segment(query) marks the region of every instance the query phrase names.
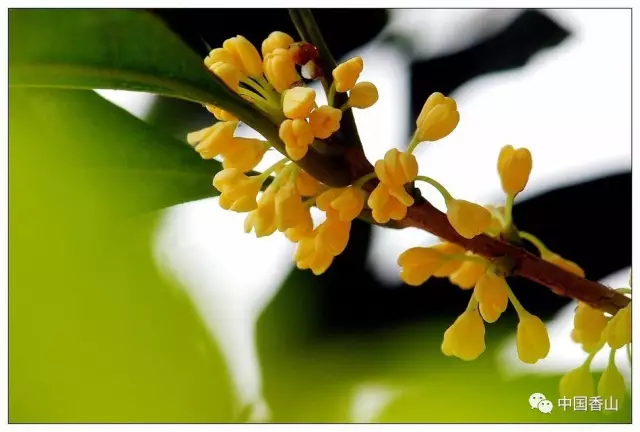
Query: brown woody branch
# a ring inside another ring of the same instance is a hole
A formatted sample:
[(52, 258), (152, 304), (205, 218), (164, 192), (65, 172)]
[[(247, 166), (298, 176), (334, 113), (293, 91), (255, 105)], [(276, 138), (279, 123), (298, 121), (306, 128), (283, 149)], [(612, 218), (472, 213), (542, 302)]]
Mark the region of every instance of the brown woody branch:
[[(415, 190), (416, 198), (416, 204), (408, 209), (407, 217), (393, 226), (401, 228), (413, 227), (425, 230), (445, 240), (458, 244), (466, 249), (490, 259), (509, 257), (513, 264), (511, 275), (520, 276), (546, 286), (558, 295), (574, 298), (606, 312), (614, 314), (629, 303), (629, 298), (599, 283), (580, 277), (542, 259), (511, 243), (484, 235), (477, 236), (471, 239), (467, 239), (459, 235), (451, 225), (445, 214), (440, 211), (419, 195), (419, 191)], [(347, 160), (351, 168), (353, 180), (373, 171), (373, 167), (366, 158), (361, 150), (354, 148), (347, 151)], [(372, 180), (365, 187), (369, 192), (375, 187), (377, 180)]]

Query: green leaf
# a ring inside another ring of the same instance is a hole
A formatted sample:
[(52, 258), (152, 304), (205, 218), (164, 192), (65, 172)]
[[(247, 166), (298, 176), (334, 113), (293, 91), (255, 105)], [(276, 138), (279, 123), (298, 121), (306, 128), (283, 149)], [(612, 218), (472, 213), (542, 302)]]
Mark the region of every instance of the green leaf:
[(10, 49), (10, 85), (82, 88), (115, 88), (150, 92), (185, 98), (197, 101), (208, 100), (225, 91), (224, 86), (209, 73), (200, 58), (162, 23), (158, 18), (147, 12), (139, 10), (69, 10), (42, 9), (38, 10), (11, 10), (9, 14)]
[[(70, 170), (77, 171), (80, 177), (84, 173), (90, 173), (100, 187), (100, 193), (106, 200), (116, 194), (119, 205), (117, 210), (120, 214), (152, 210), (172, 205), (217, 195), (217, 191), (212, 185), (212, 178), (221, 168), (221, 164), (214, 160), (204, 160), (187, 144), (158, 132), (140, 120), (102, 98), (93, 91), (67, 91), (51, 89), (11, 89), (11, 118), (30, 126), (31, 137), (30, 142), (12, 144), (11, 147), (28, 145), (36, 157), (59, 160)], [(117, 195), (118, 190), (128, 189), (127, 195)]]
[[(204, 195), (217, 164), (203, 161), (182, 143), (156, 135), (141, 122), (91, 92), (77, 91), (12, 89), (10, 94), (9, 287), (9, 422), (233, 422), (234, 402), (228, 372), (217, 347), (186, 294), (165, 277), (152, 258), (153, 243), (157, 214), (150, 213), (124, 218), (123, 212), (165, 205)], [(196, 192), (185, 194), (186, 187), (193, 187)]]

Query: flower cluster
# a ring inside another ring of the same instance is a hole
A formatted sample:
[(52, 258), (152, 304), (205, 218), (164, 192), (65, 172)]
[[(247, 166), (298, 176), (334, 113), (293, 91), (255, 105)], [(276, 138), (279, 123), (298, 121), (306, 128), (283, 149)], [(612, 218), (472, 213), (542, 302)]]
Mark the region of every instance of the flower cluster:
[[(377, 102), (378, 94), (375, 84), (357, 81), (363, 69), (363, 60), (359, 57), (352, 58), (336, 67), (333, 73), (332, 93), (348, 93), (347, 102), (340, 107), (333, 107), (334, 96), (329, 96), (329, 105), (317, 106), (315, 90), (306, 86), (301, 75), (314, 68), (317, 51), (311, 44), (296, 41), (284, 32), (273, 32), (262, 42), (261, 53), (245, 37), (237, 36), (226, 40), (221, 48), (214, 48), (203, 61), (209, 70), (230, 88), (273, 120), (279, 128), (279, 137), (284, 145), (286, 157), (260, 174), (249, 175), (273, 144), (265, 140), (234, 137), (238, 122), (233, 114), (213, 105), (205, 106), (219, 120), (212, 126), (189, 134), (187, 140), (204, 159), (222, 157), (224, 169), (214, 176), (213, 184), (220, 192), (219, 204), (222, 208), (248, 214), (245, 220), (245, 232), (254, 231), (257, 237), (269, 236), (278, 230), (297, 245), (294, 260), (300, 269), (310, 269), (316, 274), (322, 274), (347, 245), (352, 220), (360, 215), (367, 197), (361, 182), (344, 188), (328, 188), (298, 166), (294, 162), (304, 158), (316, 140), (325, 140), (339, 130), (343, 111), (352, 108), (368, 108)], [(314, 204), (327, 215), (323, 222), (315, 226), (309, 210)]]
[[(297, 267), (321, 275), (347, 246), (352, 222), (365, 211), (378, 224), (404, 220), (418, 197), (414, 182), (423, 181), (436, 188), (445, 200), (447, 219), (454, 230), (465, 240), (484, 235), (508, 240), (525, 240), (536, 246), (542, 259), (582, 277), (584, 273), (578, 265), (552, 251), (533, 235), (515, 228), (512, 219), (512, 209), (515, 198), (527, 185), (532, 168), (532, 156), (527, 148), (502, 147), (498, 157), (497, 170), (506, 199), (503, 206), (485, 206), (454, 197), (435, 179), (420, 174), (414, 151), (422, 143), (442, 140), (454, 131), (460, 119), (456, 101), (439, 93), (433, 93), (426, 101), (416, 121), (416, 128), (405, 152), (392, 147), (375, 165), (372, 172), (341, 188), (327, 187), (296, 164), (311, 151), (321, 152), (338, 144), (331, 138), (340, 130), (343, 111), (354, 108), (366, 109), (378, 101), (378, 91), (373, 83), (358, 81), (365, 65), (361, 57), (353, 57), (332, 69), (326, 105), (318, 106), (315, 91), (304, 81), (328, 75), (317, 66), (318, 50), (308, 42), (297, 42), (284, 32), (273, 32), (261, 44), (261, 53), (243, 36), (232, 37), (208, 54), (203, 63), (228, 87), (266, 115), (278, 128), (278, 143), (234, 136), (239, 121), (234, 114), (216, 106), (205, 105), (218, 121), (214, 125), (189, 134), (187, 140), (204, 159), (222, 158), (224, 169), (215, 176), (213, 184), (220, 192), (219, 204), (222, 208), (246, 214), (245, 231), (260, 237), (279, 231), (297, 245), (294, 256)], [(454, 243), (444, 242), (432, 247), (414, 247), (401, 254), (398, 260), (402, 281), (418, 287), (432, 277), (445, 277), (463, 290), (473, 290), (468, 307), (445, 332), (441, 348), (444, 354), (471, 361), (485, 350), (485, 323), (495, 323), (511, 302), (518, 314), (517, 351), (522, 362), (533, 363), (546, 357), (550, 349), (547, 329), (539, 318), (525, 310), (507, 284), (508, 265), (500, 259), (486, 259)], [(615, 350), (630, 342), (630, 307), (611, 318), (581, 303), (576, 314), (576, 328), (572, 337), (592, 354), (606, 341)], [(259, 174), (250, 173), (273, 145), (286, 157)], [(325, 214), (325, 220), (315, 225), (309, 209), (314, 205)], [(347, 94), (345, 103), (335, 107), (337, 93)], [(606, 378), (604, 386), (611, 387), (616, 378)], [(567, 376), (584, 375), (583, 369)], [(566, 378), (564, 382), (574, 382), (576, 378)]]
[[(560, 382), (560, 394), (569, 397), (580, 395), (589, 396), (597, 395), (606, 398), (612, 397), (621, 403), (624, 399), (626, 390), (624, 379), (616, 365), (615, 356), (617, 350), (626, 348), (629, 361), (631, 361), (630, 345), (631, 341), (631, 302), (624, 308), (611, 317), (583, 302), (579, 302), (574, 318), (574, 327), (571, 334), (573, 341), (582, 345), (583, 350), (589, 354), (583, 364), (564, 375)], [(590, 368), (593, 358), (607, 344), (611, 349), (607, 366), (600, 377), (596, 389)], [(622, 293), (630, 294), (630, 289), (622, 288), (616, 290)], [(629, 284), (631, 287), (631, 275), (629, 275)]]

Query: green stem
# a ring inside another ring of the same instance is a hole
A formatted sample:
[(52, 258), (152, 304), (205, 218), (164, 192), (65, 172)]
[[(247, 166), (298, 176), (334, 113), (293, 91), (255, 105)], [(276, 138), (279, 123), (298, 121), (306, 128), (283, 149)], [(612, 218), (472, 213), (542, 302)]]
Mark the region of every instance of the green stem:
[(443, 197), (447, 205), (453, 198), (443, 185), (438, 182), (434, 179), (430, 177), (426, 176), (417, 176), (416, 179), (417, 180), (423, 181), (428, 183), (437, 189)]
[(468, 312), (468, 311), (472, 311), (477, 308), (477, 307), (479, 303), (477, 299), (476, 298), (474, 293), (472, 293), (470, 300), (465, 311)]
[(409, 144), (407, 151), (408, 153), (412, 154), (415, 149), (420, 142), (418, 135), (418, 131), (416, 131), (413, 136)]
[(506, 284), (508, 292), (508, 296), (516, 311), (520, 319), (522, 319), (522, 317), (527, 315), (528, 313), (524, 308), (516, 297), (511, 288), (507, 285)]
[(354, 187), (359, 188), (360, 188), (371, 179), (376, 178), (376, 174), (375, 172), (371, 172), (371, 173), (365, 175), (356, 180), (353, 184)]
[(621, 294), (631, 294), (632, 292), (633, 291), (629, 288), (619, 288), (614, 290), (618, 292)]
[(505, 206), (505, 222), (506, 230), (509, 231), (511, 227), (512, 223), (512, 210), (515, 196), (508, 193)]
[(335, 82), (334, 80), (331, 84), (327, 97), (328, 103), (329, 106), (333, 107), (335, 106), (335, 102), (336, 88)]
[[(596, 347), (588, 356), (583, 364), (583, 368), (584, 367), (590, 368), (591, 364), (592, 361), (598, 352), (603, 348), (605, 343), (604, 339), (601, 339), (597, 346)], [(615, 353), (615, 349), (612, 349), (612, 352)]]
[(627, 344), (626, 349), (627, 356), (629, 363), (630, 367), (631, 366), (632, 360), (631, 349), (631, 345), (629, 344)]
[(545, 246), (545, 245), (542, 241), (532, 234), (527, 232), (522, 231), (518, 231), (520, 238), (524, 239), (532, 243), (539, 251), (541, 255), (546, 255), (552, 252)]
[(343, 112), (351, 107), (348, 100), (338, 109)]
[(279, 98), (275, 98), (273, 94), (262, 87), (259, 83), (248, 77), (240, 81), (244, 84), (250, 87), (258, 93), (274, 108), (279, 110), (280, 106), (279, 105)]
[(289, 160), (288, 158), (284, 158), (279, 161), (275, 163), (262, 172), (262, 173), (259, 175), (265, 179), (268, 177), (276, 170), (281, 166), (287, 163)]

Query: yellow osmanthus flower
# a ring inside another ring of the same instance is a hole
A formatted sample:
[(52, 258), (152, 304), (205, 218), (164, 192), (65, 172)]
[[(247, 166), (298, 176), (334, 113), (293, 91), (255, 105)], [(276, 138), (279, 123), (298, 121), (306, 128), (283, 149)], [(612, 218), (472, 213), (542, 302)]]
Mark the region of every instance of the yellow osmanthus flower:
[(626, 390), (624, 378), (618, 369), (615, 363), (614, 354), (612, 354), (609, 360), (609, 362), (606, 368), (603, 372), (598, 383), (597, 394), (604, 399), (612, 398), (620, 403), (624, 402)]
[(565, 270), (581, 277), (585, 276), (584, 270), (580, 266), (574, 262), (563, 258), (559, 255), (552, 252), (542, 253), (542, 259), (564, 269)]
[(506, 145), (501, 150), (499, 156), (497, 165), (503, 191), (508, 194), (514, 196), (524, 189), (528, 181), (532, 167), (532, 157), (530, 151), (526, 148), (521, 148), (515, 149), (510, 145)]
[(517, 327), (517, 350), (520, 360), (525, 363), (534, 364), (539, 360), (544, 358), (548, 355), (550, 348), (550, 342), (547, 329), (543, 322), (536, 316), (524, 311), (519, 312), (519, 323)]
[(221, 192), (219, 199), (219, 204), (223, 209), (239, 212), (249, 212), (257, 208), (256, 198), (265, 179), (263, 176), (258, 176), (248, 177), (240, 170), (233, 168), (228, 168), (221, 171), (216, 174), (213, 181), (213, 185)]
[(376, 175), (381, 182), (391, 187), (402, 187), (407, 183), (415, 180), (418, 173), (418, 164), (414, 155), (406, 152), (401, 152), (394, 148), (387, 151), (383, 159), (376, 161), (375, 166), (375, 171)]
[(239, 84), (242, 77), (242, 72), (231, 63), (219, 62), (213, 64), (208, 68), (219, 78), (233, 91), (237, 92), (239, 88)]
[(480, 278), (486, 271), (487, 265), (477, 261), (464, 261), (460, 267), (449, 275), (449, 279), (452, 284), (456, 285), (462, 289), (470, 289), (474, 287)]
[(230, 53), (236, 60), (236, 63), (240, 65), (241, 71), (246, 74), (253, 77), (261, 77), (263, 72), (262, 64), (262, 60), (259, 53), (253, 44), (244, 37), (239, 35), (238, 36), (230, 38), (224, 41), (223, 45), (223, 49)]
[(238, 125), (237, 121), (229, 122), (217, 122), (212, 126), (187, 134), (187, 141), (190, 145), (195, 146), (195, 150), (200, 154), (203, 159), (212, 159), (230, 148), (233, 143), (233, 135)]
[(317, 251), (331, 255), (335, 257), (343, 252), (347, 245), (351, 226), (351, 222), (345, 222), (338, 219), (337, 218), (327, 217), (327, 219), (315, 229), (316, 233), (315, 238), (315, 247)]
[(286, 33), (279, 31), (273, 31), (263, 42), (261, 48), (262, 53), (263, 57), (265, 57), (272, 52), (277, 49), (284, 49), (288, 50), (290, 45), (294, 43), (294, 39)]
[(417, 129), (416, 134), (416, 138), (420, 141), (436, 141), (445, 137), (451, 133), (457, 125), (460, 118), (455, 100), (445, 96), (441, 93), (435, 92), (426, 101), (416, 122)]
[(390, 187), (384, 183), (380, 182), (369, 196), (367, 204), (372, 211), (372, 216), (375, 221), (379, 223), (386, 223), (391, 219), (396, 220), (400, 220), (404, 219), (407, 213), (407, 208), (414, 203), (414, 199), (401, 187)]
[(314, 107), (314, 105), (316, 94), (314, 90), (310, 88), (298, 86), (284, 92), (283, 103), (283, 111), (286, 117), (290, 119), (304, 119), (308, 117)]
[(594, 387), (593, 378), (589, 368), (590, 368), (590, 362), (588, 361), (582, 365), (566, 373), (561, 379), (559, 385), (559, 392), (561, 397), (567, 397), (572, 398), (578, 396), (583, 396), (590, 397), (594, 395)]
[(314, 136), (321, 139), (326, 139), (334, 133), (340, 128), (340, 123), (342, 116), (342, 110), (328, 106), (322, 106), (316, 109), (309, 115), (309, 123)]
[(301, 196), (312, 196), (316, 195), (320, 188), (320, 182), (304, 170), (299, 169), (295, 176), (295, 183)]
[(231, 145), (222, 152), (223, 160), (223, 168), (235, 168), (243, 172), (247, 172), (253, 169), (260, 162), (266, 151), (270, 146), (268, 142), (259, 139), (243, 138), (235, 137), (232, 142)]
[(400, 276), (403, 281), (409, 285), (415, 286), (419, 286), (425, 283), (430, 277), (434, 275), (436, 271), (447, 263), (447, 255), (443, 253), (434, 247), (413, 247), (402, 253), (398, 258), (397, 262), (401, 269)]
[(298, 81), (298, 75), (295, 68), (295, 65), (287, 49), (277, 48), (265, 56), (263, 63), (264, 73), (267, 79), (277, 92), (281, 93), (285, 90), (291, 87), (291, 85)]
[(590, 352), (597, 347), (601, 339), (602, 333), (609, 321), (602, 311), (594, 308), (585, 303), (581, 302), (577, 306), (574, 318), (574, 328), (572, 332), (572, 338), (577, 342), (582, 344), (585, 351)]
[(476, 309), (466, 311), (458, 317), (454, 323), (446, 330), (441, 347), (442, 352), (448, 356), (455, 356), (463, 360), (469, 361), (474, 360), (485, 350), (485, 343), (484, 339), (485, 333), (485, 329), (483, 321)]
[(350, 187), (335, 189), (329, 189), (321, 194), (316, 199), (316, 204), (318, 208), (328, 213), (334, 211), (337, 215), (338, 219), (344, 222), (349, 222), (356, 218), (361, 212), (365, 203), (366, 195), (364, 191), (358, 187), (350, 186)]
[(309, 208), (304, 205), (295, 185), (293, 182), (288, 182), (277, 191), (275, 197), (276, 224), (278, 231), (284, 231), (303, 223), (309, 212)]
[(205, 65), (209, 68), (216, 63), (226, 63), (230, 64), (236, 68), (240, 73), (242, 69), (241, 63), (238, 60), (232, 53), (227, 50), (223, 48), (216, 48), (211, 50), (208, 56), (204, 60)]
[(461, 256), (465, 254), (465, 249), (457, 244), (448, 242), (444, 242), (431, 247), (434, 249), (448, 256), (448, 258), (438, 269), (434, 271), (433, 276), (438, 277), (448, 277), (462, 266), (465, 260), (461, 259), (452, 258), (453, 255), (459, 255)]
[(208, 111), (213, 114), (216, 119), (220, 121), (238, 121), (238, 119), (230, 113), (220, 108), (210, 104), (206, 104), (205, 106)]
[(315, 229), (313, 233), (299, 241), (294, 256), (294, 260), (299, 269), (311, 269), (315, 275), (319, 275), (325, 272), (332, 263), (334, 256), (326, 250), (318, 250), (316, 246), (316, 236), (317, 232)]
[(353, 108), (365, 109), (374, 105), (378, 99), (378, 91), (375, 85), (370, 82), (359, 82), (351, 89), (348, 101), (348, 105)]
[(482, 233), (490, 227), (492, 220), (492, 215), (487, 209), (477, 204), (468, 201), (456, 199), (452, 199), (447, 202), (447, 218), (454, 229), (463, 237), (470, 239)]
[(269, 236), (277, 230), (276, 217), (275, 200), (276, 190), (270, 186), (270, 187), (266, 189), (257, 202), (257, 208), (249, 213), (246, 218), (244, 224), (245, 233), (250, 233), (253, 229), (257, 237)]
[(314, 226), (312, 218), (309, 210), (307, 210), (303, 218), (294, 226), (288, 229), (284, 232), (285, 236), (291, 241), (296, 243), (300, 241), (304, 238), (309, 236), (313, 232)]
[(346, 92), (352, 89), (356, 83), (363, 68), (363, 61), (361, 57), (354, 57), (337, 66), (332, 73), (334, 79), (334, 83), (336, 91), (341, 93)]
[(478, 300), (480, 312), (485, 321), (489, 323), (495, 322), (506, 309), (508, 305), (508, 289), (506, 281), (504, 277), (498, 276), (491, 272), (487, 272), (478, 279), (474, 289), (474, 297)]
[(294, 119), (296, 120), (287, 119), (281, 123), (279, 130), (279, 136), (285, 144), (287, 154), (291, 160), (296, 161), (302, 159), (306, 154), (310, 145), (313, 143), (314, 139), (313, 133), (308, 123), (302, 119)]
[(612, 349), (618, 349), (631, 342), (631, 301), (627, 306), (617, 312), (609, 321), (603, 332), (603, 337)]

